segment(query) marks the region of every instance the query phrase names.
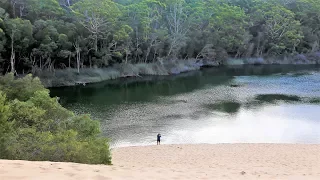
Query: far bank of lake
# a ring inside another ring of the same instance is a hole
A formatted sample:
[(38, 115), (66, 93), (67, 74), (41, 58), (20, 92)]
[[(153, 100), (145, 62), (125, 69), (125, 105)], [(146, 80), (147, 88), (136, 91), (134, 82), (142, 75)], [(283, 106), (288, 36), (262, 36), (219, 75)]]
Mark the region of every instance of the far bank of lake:
[(222, 61), (199, 59), (169, 60), (163, 60), (151, 63), (147, 63), (129, 64), (131, 63), (116, 64), (107, 68), (81, 68), (79, 74), (77, 69), (58, 69), (53, 72), (49, 71), (41, 71), (34, 74), (42, 79), (41, 80), (46, 87), (59, 87), (68, 86), (85, 85), (91, 83), (97, 83), (109, 80), (137, 77), (154, 76), (162, 76), (175, 75), (210, 67), (226, 69), (224, 67), (239, 67), (241, 68), (254, 65), (275, 65), (272, 67), (278, 68), (276, 65), (282, 66), (299, 65), (303, 66), (310, 65), (317, 66), (320, 62), (320, 53), (300, 54), (289, 57), (285, 57), (253, 58), (248, 58), (236, 59), (230, 58), (222, 62)]

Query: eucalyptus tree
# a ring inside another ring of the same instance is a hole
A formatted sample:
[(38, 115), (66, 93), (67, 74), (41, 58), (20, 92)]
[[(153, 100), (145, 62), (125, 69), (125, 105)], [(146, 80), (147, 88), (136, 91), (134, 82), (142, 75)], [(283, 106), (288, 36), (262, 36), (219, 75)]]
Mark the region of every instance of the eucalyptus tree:
[(10, 43), (9, 45), (11, 54), (10, 57), (10, 68), (12, 73), (16, 73), (16, 68), (15, 70), (17, 56), (18, 60), (24, 58), (26, 54), (26, 49), (31, 45), (33, 41), (32, 32), (33, 28), (32, 25), (29, 20), (25, 20), (18, 18), (14, 18), (16, 19), (8, 19), (4, 21), (5, 31), (6, 34)]
[(35, 40), (36, 48), (33, 48), (33, 55), (39, 58), (38, 63), (40, 69), (48, 69), (52, 70), (54, 66), (54, 62), (52, 58), (54, 57), (55, 53), (58, 48), (58, 46), (57, 42), (59, 38), (59, 34), (57, 30), (54, 25), (54, 22), (50, 20), (44, 21), (46, 20), (39, 20), (34, 23), (34, 36)]
[(303, 53), (310, 52), (315, 52), (320, 50), (320, 5), (319, 1), (315, 0), (296, 0), (296, 2), (292, 3), (289, 7), (291, 11), (295, 13), (296, 20), (300, 20), (304, 37), (299, 47), (300, 51), (305, 52)]
[(255, 26), (259, 26), (260, 30), (256, 39), (256, 44), (257, 54), (261, 55), (265, 53), (269, 55), (277, 55), (285, 53), (292, 53), (296, 51), (296, 48), (300, 43), (303, 36), (301, 29), (301, 24), (299, 20), (295, 20), (295, 14), (278, 3), (268, 2), (263, 2), (256, 6), (255, 11), (252, 15), (253, 22)]
[(117, 6), (113, 1), (109, 0), (99, 1), (101, 0), (82, 0), (73, 5), (72, 7), (76, 14), (79, 18), (80, 23), (92, 34), (93, 43), (93, 47), (96, 52), (98, 51), (98, 41), (100, 40), (107, 39), (107, 37), (112, 31), (112, 29), (116, 23), (118, 17), (120, 17), (121, 13)]
[(249, 38), (250, 41), (250, 36), (246, 33), (248, 29), (248, 17), (245, 13), (244, 10), (239, 7), (233, 5), (229, 5), (225, 3), (221, 3), (215, 0), (210, 0), (205, 3), (205, 10), (207, 14), (208, 20), (208, 28), (211, 33), (210, 37), (210, 44), (212, 44), (216, 47), (222, 49), (230, 54), (237, 55), (241, 54), (240, 49), (241, 48), (246, 45), (246, 41), (247, 43)]
[(4, 9), (0, 8), (0, 74), (2, 69), (3, 72), (3, 64), (4, 60), (2, 58), (2, 53), (5, 51), (6, 39), (4, 28), (5, 28), (4, 23), (4, 21), (7, 17), (7, 15)]
[(101, 65), (108, 65), (110, 60), (119, 53), (117, 50), (118, 46), (118, 42), (119, 38), (126, 35), (126, 33), (130, 31), (128, 27), (118, 22), (118, 21), (122, 15), (122, 13), (119, 8), (119, 5), (114, 2), (110, 0), (106, 0), (102, 1), (98, 0), (80, 0), (72, 6), (72, 8), (79, 21), (91, 34), (88, 38), (92, 43), (92, 47), (87, 51), (94, 51), (94, 55), (99, 62), (101, 62)]
[(168, 29), (169, 33), (169, 43), (170, 43), (167, 55), (169, 57), (171, 56), (175, 58), (177, 57), (182, 47), (186, 46), (187, 36), (187, 34), (191, 28), (189, 23), (188, 22), (188, 16), (186, 8), (186, 4), (185, 0), (175, 0), (171, 1), (166, 1), (166, 10), (165, 15)]
[(158, 0), (141, 0), (140, 2), (134, 3), (126, 7), (127, 13), (126, 18), (133, 31), (132, 36), (132, 40), (134, 55), (134, 61), (142, 61), (147, 62), (150, 58), (150, 54), (153, 49), (153, 55), (152, 59), (154, 60), (156, 55), (158, 51), (158, 46), (165, 41), (164, 37), (167, 32), (165, 25), (163, 22), (163, 15), (165, 8), (165, 4)]

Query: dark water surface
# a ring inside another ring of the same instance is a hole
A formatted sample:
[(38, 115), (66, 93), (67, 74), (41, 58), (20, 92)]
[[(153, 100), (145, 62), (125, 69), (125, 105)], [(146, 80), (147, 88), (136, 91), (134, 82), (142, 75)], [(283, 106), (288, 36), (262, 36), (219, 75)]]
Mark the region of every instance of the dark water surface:
[(249, 66), (240, 68), (213, 68), (172, 76), (164, 76), (122, 79), (84, 86), (51, 89), (51, 96), (60, 96), (63, 105), (77, 113), (88, 113), (101, 122), (104, 134), (110, 138), (113, 146), (151, 145), (155, 143), (157, 133), (161, 133), (163, 144), (196, 143), (320, 143), (320, 68), (315, 66)]

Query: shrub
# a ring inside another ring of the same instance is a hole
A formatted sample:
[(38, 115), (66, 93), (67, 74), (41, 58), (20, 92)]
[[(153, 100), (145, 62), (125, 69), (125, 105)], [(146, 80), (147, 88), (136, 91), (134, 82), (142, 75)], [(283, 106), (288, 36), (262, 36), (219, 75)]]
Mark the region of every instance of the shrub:
[(99, 122), (91, 119), (89, 115), (76, 116), (71, 112), (61, 106), (56, 99), (49, 96), (49, 91), (42, 86), (40, 80), (29, 75), (21, 79), (14, 79), (13, 75), (10, 74), (0, 78), (0, 159), (43, 161), (76, 162), (78, 163), (99, 164), (111, 164), (111, 157), (108, 139), (101, 137), (100, 126)]
[(1, 159), (1, 155), (6, 154), (5, 145), (7, 138), (8, 140), (9, 134), (13, 131), (12, 128), (12, 123), (8, 122), (7, 120), (11, 115), (11, 113), (9, 107), (6, 103), (6, 96), (0, 90), (0, 157)]

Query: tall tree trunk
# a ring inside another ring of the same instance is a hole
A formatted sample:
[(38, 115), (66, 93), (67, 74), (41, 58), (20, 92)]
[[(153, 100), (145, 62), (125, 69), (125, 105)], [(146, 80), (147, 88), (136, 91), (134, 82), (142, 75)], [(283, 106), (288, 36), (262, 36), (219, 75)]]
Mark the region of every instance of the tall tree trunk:
[(138, 27), (136, 27), (136, 52), (135, 57), (135, 61), (136, 63), (139, 55), (138, 54), (139, 45), (138, 32)]
[(128, 52), (126, 52), (126, 62), (125, 62), (127, 65), (128, 61)]
[(14, 42), (14, 31), (12, 31), (11, 38), (11, 56), (10, 60), (11, 68), (11, 73), (15, 73), (15, 57)]
[(51, 57), (49, 56), (43, 65), (43, 68), (45, 68), (49, 69), (50, 72), (51, 62)]
[(152, 62), (155, 62), (157, 50), (156, 47), (154, 51), (156, 51), (154, 53)]
[(79, 75), (80, 71), (80, 60), (81, 56), (80, 58), (81, 53), (80, 55), (80, 51), (78, 48), (77, 53), (77, 71)]
[(147, 63), (148, 57), (150, 53), (151, 49), (150, 45), (147, 49), (147, 52), (145, 58), (145, 63)]
[(98, 35), (96, 33), (95, 38), (95, 52), (98, 52)]
[(67, 6), (70, 7), (71, 5), (70, 0), (66, 0)]
[(25, 5), (23, 3), (21, 6), (20, 4), (19, 10), (20, 14), (20, 18), (24, 17), (23, 16), (23, 12), (25, 8)]
[(81, 56), (80, 52), (81, 54), (81, 50), (80, 46), (78, 38), (73, 45), (75, 49), (76, 53), (77, 68), (78, 75), (80, 72), (80, 68)]
[(42, 71), (42, 57), (40, 55), (40, 68)]
[(14, 18), (16, 17), (16, 11), (15, 13), (16, 9), (16, 1), (15, 0), (11, 0), (12, 9), (12, 13)]
[(170, 57), (173, 47), (173, 45), (171, 43), (169, 50), (167, 54), (167, 57)]

